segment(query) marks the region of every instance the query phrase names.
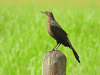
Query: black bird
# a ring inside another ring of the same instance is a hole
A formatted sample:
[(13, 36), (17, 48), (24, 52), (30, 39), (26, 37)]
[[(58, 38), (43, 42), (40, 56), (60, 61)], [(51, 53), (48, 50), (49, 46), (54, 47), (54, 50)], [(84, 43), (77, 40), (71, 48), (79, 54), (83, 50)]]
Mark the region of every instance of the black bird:
[[(57, 45), (54, 47), (52, 50), (54, 50), (55, 47), (57, 47), (56, 50), (57, 50), (58, 47), (60, 46), (62, 43), (65, 47), (69, 47), (70, 49), (72, 49), (73, 53), (75, 57), (80, 64), (80, 60), (79, 60), (79, 57), (76, 51), (75, 50), (72, 46), (68, 38), (67, 35), (69, 35), (61, 27), (56, 21), (52, 13), (52, 12), (49, 11), (39, 11), (43, 13), (46, 14), (47, 17), (47, 22), (46, 23), (47, 30), (51, 37), (55, 39), (57, 43)], [(58, 47), (57, 47), (58, 46)]]

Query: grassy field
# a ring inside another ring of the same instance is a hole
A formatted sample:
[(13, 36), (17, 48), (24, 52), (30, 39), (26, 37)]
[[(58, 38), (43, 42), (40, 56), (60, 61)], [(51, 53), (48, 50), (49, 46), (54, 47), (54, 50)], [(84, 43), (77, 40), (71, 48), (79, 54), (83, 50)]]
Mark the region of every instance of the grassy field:
[(67, 69), (66, 71), (67, 75), (100, 75), (100, 12), (99, 7), (94, 7), (96, 6), (92, 5), (82, 8), (77, 8), (69, 5), (65, 5), (64, 9), (55, 7), (48, 5), (43, 6), (45, 5), (40, 6), (37, 4), (24, 5), (20, 7), (17, 7), (13, 5), (8, 5), (0, 4), (0, 75), (42, 75), (42, 65), (43, 57), (46, 52), (50, 50), (56, 45), (56, 41), (49, 36), (46, 29), (46, 17), (44, 14), (40, 13), (41, 10), (45, 10), (52, 11), (57, 21), (61, 26), (68, 34), (68, 36), (73, 46), (76, 50), (78, 53), (80, 57), (81, 63), (79, 64), (76, 60), (72, 52), (69, 48), (67, 48), (62, 45), (59, 48), (60, 51), (66, 54), (67, 60)]

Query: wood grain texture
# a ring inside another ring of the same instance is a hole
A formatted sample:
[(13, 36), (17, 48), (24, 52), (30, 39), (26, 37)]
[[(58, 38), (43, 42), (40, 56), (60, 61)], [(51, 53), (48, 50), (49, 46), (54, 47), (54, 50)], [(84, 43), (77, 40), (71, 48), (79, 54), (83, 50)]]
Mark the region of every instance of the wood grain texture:
[(56, 51), (48, 51), (44, 56), (42, 66), (43, 64), (42, 68), (43, 66), (43, 74), (41, 75), (66, 75), (66, 60), (67, 62), (66, 58), (65, 54), (64, 54), (58, 50), (54, 50)]

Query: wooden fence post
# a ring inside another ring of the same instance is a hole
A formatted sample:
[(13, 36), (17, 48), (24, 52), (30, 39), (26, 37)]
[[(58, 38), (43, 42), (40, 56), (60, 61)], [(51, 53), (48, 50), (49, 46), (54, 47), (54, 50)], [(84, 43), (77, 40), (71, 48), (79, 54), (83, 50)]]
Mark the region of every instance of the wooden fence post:
[(43, 74), (41, 75), (66, 75), (66, 60), (67, 62), (66, 58), (65, 54), (64, 54), (58, 50), (54, 50), (56, 51), (48, 51), (44, 56), (42, 65), (43, 69), (42, 67), (42, 72)]

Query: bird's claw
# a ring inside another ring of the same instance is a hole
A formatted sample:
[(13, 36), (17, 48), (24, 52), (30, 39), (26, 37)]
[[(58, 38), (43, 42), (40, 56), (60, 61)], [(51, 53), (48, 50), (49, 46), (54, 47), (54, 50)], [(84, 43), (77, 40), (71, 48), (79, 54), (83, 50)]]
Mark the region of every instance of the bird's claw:
[(55, 51), (54, 47), (52, 50), (53, 51)]
[(49, 51), (55, 51), (54, 47), (52, 50)]

